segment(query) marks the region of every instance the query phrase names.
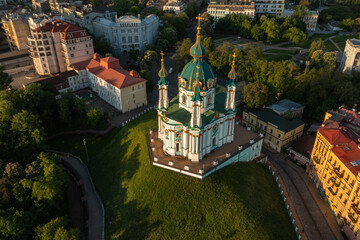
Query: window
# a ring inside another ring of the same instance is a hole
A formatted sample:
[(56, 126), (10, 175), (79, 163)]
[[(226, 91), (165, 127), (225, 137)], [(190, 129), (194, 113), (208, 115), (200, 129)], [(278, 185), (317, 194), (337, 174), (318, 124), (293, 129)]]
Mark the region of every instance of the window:
[(86, 53), (89, 54), (89, 51), (87, 49)]
[(122, 37), (122, 42), (125, 43), (126, 43), (126, 37)]
[(132, 37), (130, 35), (128, 38), (128, 42), (131, 43), (132, 43)]
[(133, 94), (133, 98), (135, 98), (135, 94)]
[(277, 145), (279, 145), (279, 141), (277, 141)]
[(182, 103), (185, 104), (186, 104), (186, 95), (184, 93), (182, 96)]
[(74, 57), (74, 54), (71, 54), (71, 57)]
[(274, 133), (273, 132), (272, 128), (270, 131), (270, 134)]
[(210, 105), (212, 100), (211, 97), (211, 96), (210, 94), (207, 100), (208, 105)]
[(139, 37), (137, 36), (135, 36), (135, 42), (139, 42)]
[(279, 139), (280, 138), (280, 134), (278, 134)]

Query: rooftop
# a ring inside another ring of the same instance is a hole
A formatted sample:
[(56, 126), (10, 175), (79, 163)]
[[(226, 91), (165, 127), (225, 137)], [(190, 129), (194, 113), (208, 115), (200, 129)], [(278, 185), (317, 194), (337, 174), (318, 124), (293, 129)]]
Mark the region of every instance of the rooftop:
[(121, 67), (118, 59), (110, 56), (110, 57), (101, 58), (101, 56), (96, 53), (92, 59), (77, 63), (73, 64), (73, 68), (78, 71), (86, 69), (93, 74), (112, 85), (119, 89), (123, 88), (139, 83), (148, 81), (140, 77), (139, 73), (133, 70), (129, 72), (125, 70)]
[(268, 107), (267, 108), (271, 109), (277, 113), (279, 114), (284, 113), (290, 111), (294, 111), (304, 107), (300, 104), (295, 102), (288, 99), (283, 99), (275, 103)]
[(290, 120), (280, 116), (273, 111), (273, 110), (266, 108), (259, 110), (251, 111), (251, 113), (255, 115), (261, 120), (264, 122), (268, 123), (272, 123), (274, 125), (278, 127), (278, 129), (286, 133), (304, 124), (305, 123), (301, 120), (297, 118)]
[(305, 136), (293, 141), (291, 144), (291, 148), (295, 151), (305, 156), (311, 157), (310, 156), (315, 142), (316, 136), (315, 134), (308, 134), (310, 135), (305, 135)]

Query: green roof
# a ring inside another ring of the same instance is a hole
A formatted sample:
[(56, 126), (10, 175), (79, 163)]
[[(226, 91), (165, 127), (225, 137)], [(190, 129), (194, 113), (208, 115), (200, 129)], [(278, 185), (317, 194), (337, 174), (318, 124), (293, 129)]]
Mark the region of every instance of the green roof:
[(282, 117), (276, 114), (273, 110), (265, 108), (265, 109), (258, 110), (252, 111), (250, 112), (257, 116), (260, 120), (267, 123), (271, 123), (278, 127), (278, 129), (286, 133), (304, 124), (305, 123), (301, 120), (297, 118), (290, 120)]
[[(186, 109), (179, 107), (179, 97), (177, 96), (172, 99), (166, 112), (165, 113), (166, 117), (170, 119), (181, 123), (186, 126), (188, 126), (190, 122), (191, 118), (191, 113), (186, 110)], [(202, 114), (202, 126), (205, 126), (211, 122), (214, 118), (217, 112), (221, 113), (226, 114), (225, 105), (226, 97), (226, 93), (222, 92), (218, 92), (215, 96), (215, 109), (209, 110), (206, 112)]]
[(187, 83), (185, 89), (190, 90), (191, 90), (196, 80), (197, 67), (195, 66), (199, 66), (199, 81), (202, 85), (203, 90), (207, 90), (208, 86), (207, 82), (210, 78), (215, 80), (215, 75), (210, 65), (203, 60), (199, 58), (195, 58), (185, 65), (180, 75), (180, 77), (185, 79)]

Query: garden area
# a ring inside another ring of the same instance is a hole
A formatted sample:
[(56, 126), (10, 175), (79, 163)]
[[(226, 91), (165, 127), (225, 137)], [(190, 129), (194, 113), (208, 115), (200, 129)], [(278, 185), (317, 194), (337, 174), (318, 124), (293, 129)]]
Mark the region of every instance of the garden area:
[(91, 137), (84, 136), (63, 138), (49, 142), (52, 149), (62, 151), (70, 152), (80, 157), (86, 162), (85, 151), (82, 141), (86, 137), (89, 154), (89, 159), (87, 163), (97, 190), (100, 195), (105, 206), (106, 225), (105, 234), (106, 239), (195, 239), (229, 239), (297, 239), (294, 230), (275, 181), (267, 168), (259, 164), (249, 163), (240, 163), (232, 165), (217, 172), (202, 181), (163, 169), (154, 167), (150, 163), (147, 136), (149, 129), (157, 127), (157, 119), (155, 111), (148, 113), (121, 129), (115, 129), (108, 137)]

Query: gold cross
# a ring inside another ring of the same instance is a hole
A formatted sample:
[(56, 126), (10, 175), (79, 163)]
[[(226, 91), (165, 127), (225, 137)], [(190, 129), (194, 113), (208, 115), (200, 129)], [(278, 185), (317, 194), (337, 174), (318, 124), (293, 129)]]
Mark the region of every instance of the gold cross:
[(233, 56), (234, 60), (236, 57), (235, 51), (232, 56)]
[(200, 21), (205, 19), (203, 17), (202, 19), (200, 12), (197, 18), (196, 16), (196, 19), (198, 19), (198, 25), (200, 28)]

